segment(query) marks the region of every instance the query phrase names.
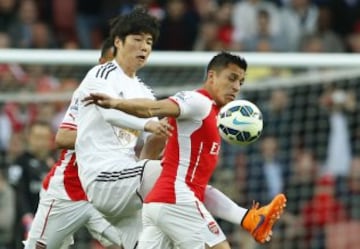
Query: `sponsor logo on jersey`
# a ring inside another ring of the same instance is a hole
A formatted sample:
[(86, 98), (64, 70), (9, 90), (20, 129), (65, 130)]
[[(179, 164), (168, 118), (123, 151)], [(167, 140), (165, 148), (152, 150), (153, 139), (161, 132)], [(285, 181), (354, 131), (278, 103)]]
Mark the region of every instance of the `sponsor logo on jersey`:
[(137, 130), (128, 128), (123, 128), (115, 127), (115, 131), (116, 135), (123, 146), (125, 146), (129, 144), (133, 141), (138, 138), (141, 132)]
[(210, 150), (210, 154), (213, 155), (218, 155), (220, 150), (220, 146), (221, 147), (219, 143), (215, 142), (214, 143), (213, 141), (212, 146)]

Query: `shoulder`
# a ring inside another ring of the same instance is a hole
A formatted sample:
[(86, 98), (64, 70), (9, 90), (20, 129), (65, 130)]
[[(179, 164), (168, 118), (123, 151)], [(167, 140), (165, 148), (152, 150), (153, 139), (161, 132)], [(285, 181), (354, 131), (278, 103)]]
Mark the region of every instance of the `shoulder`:
[(208, 98), (201, 94), (195, 91), (182, 91), (177, 93), (173, 96), (171, 98), (178, 102), (183, 102), (201, 104), (207, 104), (207, 103), (211, 104), (211, 102)]
[(104, 64), (103, 64), (98, 67), (96, 71), (95, 77), (97, 78), (101, 78), (106, 80), (112, 72), (114, 72), (117, 68), (117, 67), (113, 62), (109, 62)]
[(181, 91), (183, 92), (179, 92), (173, 96), (170, 97), (170, 99), (177, 103), (180, 108), (181, 112), (181, 117), (186, 118), (192, 118), (194, 117), (202, 119), (204, 117), (208, 115), (211, 110), (212, 104), (210, 100), (210, 99), (199, 93), (194, 91)]
[(90, 69), (87, 75), (87, 77), (98, 79), (98, 80), (103, 79), (105, 80), (109, 78), (112, 72), (114, 72), (117, 68), (117, 66), (112, 62), (108, 62), (108, 63), (97, 65)]
[(148, 97), (155, 98), (155, 95), (153, 89), (148, 85), (144, 83), (142, 79), (137, 77), (137, 79), (141, 87), (143, 88), (144, 92)]

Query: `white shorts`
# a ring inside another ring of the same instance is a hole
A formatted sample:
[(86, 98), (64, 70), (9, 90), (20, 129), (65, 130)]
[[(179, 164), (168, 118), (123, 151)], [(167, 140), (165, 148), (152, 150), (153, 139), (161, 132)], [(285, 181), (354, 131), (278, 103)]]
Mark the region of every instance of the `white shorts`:
[(140, 236), (138, 249), (172, 248), (186, 249), (190, 248), (197, 249), (204, 249), (206, 244), (211, 247), (227, 240), (223, 232), (213, 217), (206, 209), (202, 203), (198, 201), (176, 204), (152, 203), (144, 204), (142, 213), (143, 225), (143, 231)]
[[(158, 176), (160, 174), (161, 168), (159, 161), (143, 160), (131, 165), (127, 168), (123, 169), (119, 171), (118, 167), (113, 169), (113, 171), (102, 172), (100, 177), (96, 179), (100, 179), (89, 184), (87, 190), (87, 196), (96, 209), (98, 209), (111, 224), (117, 228), (120, 234), (122, 243), (125, 248), (135, 248), (142, 228), (141, 216), (141, 212), (144, 193), (148, 192), (148, 188), (152, 187)], [(144, 170), (147, 178), (142, 185)]]
[[(88, 201), (72, 201), (55, 199), (44, 191), (42, 191), (37, 211), (31, 226), (27, 240), (25, 242), (25, 249), (35, 249), (36, 242), (39, 241), (47, 245), (47, 249), (51, 249), (66, 248), (73, 243), (72, 235), (83, 226), (86, 226), (91, 234), (105, 246), (115, 244), (119, 245), (121, 242), (119, 236), (119, 232), (107, 221), (103, 218), (102, 214), (95, 209)], [(103, 237), (105, 236), (112, 241), (111, 242)], [(106, 236), (104, 233), (106, 230)]]

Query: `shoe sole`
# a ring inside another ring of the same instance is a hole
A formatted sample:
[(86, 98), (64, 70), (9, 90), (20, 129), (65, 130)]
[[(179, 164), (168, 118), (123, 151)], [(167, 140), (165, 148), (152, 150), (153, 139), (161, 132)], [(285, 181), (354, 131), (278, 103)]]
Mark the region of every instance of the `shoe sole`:
[(283, 212), (286, 205), (286, 200), (287, 202), (285, 195), (281, 194), (278, 194), (269, 205), (267, 208), (268, 212), (266, 216), (264, 214), (264, 218), (261, 225), (256, 229), (254, 230), (253, 235), (256, 240), (261, 243), (265, 243), (272, 230), (273, 225), (278, 221), (280, 217)]

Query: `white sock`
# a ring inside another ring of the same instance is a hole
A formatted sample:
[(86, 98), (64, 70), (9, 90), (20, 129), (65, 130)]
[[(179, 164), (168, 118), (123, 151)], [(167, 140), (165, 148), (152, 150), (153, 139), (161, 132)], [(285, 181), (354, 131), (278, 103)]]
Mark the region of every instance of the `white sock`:
[(223, 193), (217, 189), (209, 185), (208, 185), (205, 191), (205, 198), (204, 203), (209, 212), (216, 217), (235, 224), (240, 225), (243, 218), (246, 214), (248, 210), (239, 206), (229, 198)]

